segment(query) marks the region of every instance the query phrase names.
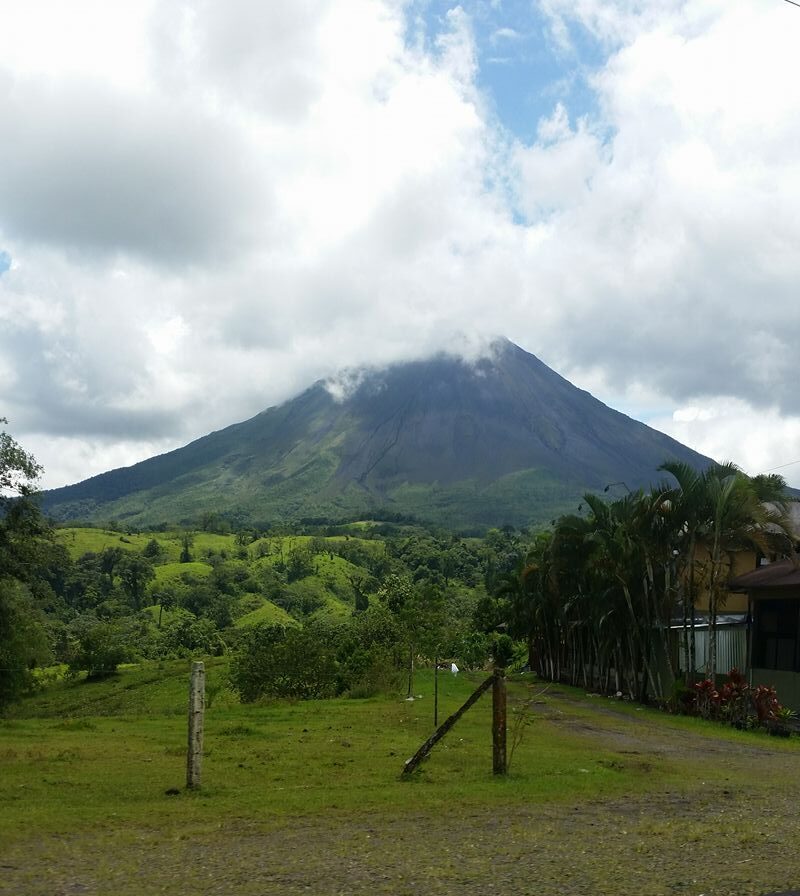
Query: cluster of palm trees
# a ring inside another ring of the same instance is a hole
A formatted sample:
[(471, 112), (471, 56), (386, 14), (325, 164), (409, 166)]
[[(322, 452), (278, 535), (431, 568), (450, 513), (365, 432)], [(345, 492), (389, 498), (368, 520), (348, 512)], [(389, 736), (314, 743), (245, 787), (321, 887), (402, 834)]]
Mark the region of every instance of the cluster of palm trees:
[[(695, 674), (694, 620), (698, 611), (708, 616), (708, 654), (705, 672), (708, 677), (716, 671), (717, 615), (723, 605), (734, 553), (745, 549), (766, 555), (790, 553), (793, 549), (783, 477), (772, 474), (749, 477), (732, 464), (714, 465), (701, 473), (681, 462), (665, 462), (660, 469), (671, 477), (649, 491), (639, 490), (612, 501), (587, 493), (583, 512), (558, 518), (551, 532), (540, 534), (515, 569), (501, 578), (495, 593), (506, 605), (510, 634), (527, 640), (531, 668), (550, 680), (563, 680), (605, 692), (618, 691), (640, 700), (665, 698), (676, 679), (676, 666), (680, 663), (691, 685)], [(674, 644), (669, 633), (676, 627), (683, 636)]]

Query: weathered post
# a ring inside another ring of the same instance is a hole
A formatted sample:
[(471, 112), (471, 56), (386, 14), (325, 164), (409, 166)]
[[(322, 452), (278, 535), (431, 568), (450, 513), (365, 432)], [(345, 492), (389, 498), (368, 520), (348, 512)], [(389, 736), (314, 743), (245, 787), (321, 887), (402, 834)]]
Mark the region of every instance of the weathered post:
[(188, 719), (187, 777), (186, 786), (190, 789), (198, 789), (201, 784), (201, 777), (205, 699), (205, 674), (203, 662), (193, 662), (190, 683)]
[(507, 770), (506, 737), (507, 727), (506, 700), (506, 684), (505, 669), (501, 667), (495, 667), (492, 683), (492, 705), (493, 709), (492, 724), (493, 748), (493, 774), (498, 775), (505, 775)]
[(434, 660), (434, 727), (438, 728), (438, 681), (439, 665), (438, 656), (436, 656)]

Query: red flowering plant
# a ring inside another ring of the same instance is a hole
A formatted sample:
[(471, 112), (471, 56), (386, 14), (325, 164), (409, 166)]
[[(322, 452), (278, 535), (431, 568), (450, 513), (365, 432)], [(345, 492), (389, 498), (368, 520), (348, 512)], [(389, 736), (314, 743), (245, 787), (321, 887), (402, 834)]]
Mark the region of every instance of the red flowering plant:
[(732, 725), (739, 728), (747, 727), (751, 709), (752, 694), (746, 679), (736, 668), (732, 668), (728, 674), (727, 680), (720, 689), (720, 705), (722, 717)]
[(711, 680), (707, 679), (703, 681), (695, 684), (695, 712), (705, 719), (717, 719), (720, 715), (720, 695), (714, 684)]
[(762, 685), (751, 688), (744, 675), (733, 667), (728, 674), (725, 682), (718, 688), (712, 680), (707, 679), (694, 685), (694, 712), (706, 719), (724, 720), (738, 728), (745, 728), (755, 724), (769, 726), (780, 718), (784, 710), (779, 701), (774, 687)]
[(774, 687), (769, 687), (764, 685), (760, 685), (753, 689), (752, 696), (752, 701), (759, 723), (764, 724), (775, 721), (783, 709), (777, 698), (776, 692)]

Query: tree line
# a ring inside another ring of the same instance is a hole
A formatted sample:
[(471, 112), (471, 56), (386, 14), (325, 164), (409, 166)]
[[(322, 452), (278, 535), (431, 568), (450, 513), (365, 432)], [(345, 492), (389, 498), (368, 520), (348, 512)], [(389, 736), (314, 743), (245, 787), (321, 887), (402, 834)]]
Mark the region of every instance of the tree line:
[(649, 490), (636, 490), (610, 502), (590, 493), (584, 497), (585, 512), (561, 516), (550, 531), (539, 535), (528, 549), (518, 555), (514, 569), (499, 578), (494, 592), (499, 615), (506, 618), (511, 634), (526, 641), (530, 666), (546, 679), (567, 681), (604, 692), (621, 691), (640, 701), (665, 698), (665, 689), (679, 677), (670, 631), (677, 623), (682, 634), (680, 661), (687, 685), (694, 683), (695, 618), (700, 606), (708, 619), (707, 678), (717, 669), (717, 618), (724, 604), (727, 583), (736, 551), (750, 550), (762, 555), (787, 555), (794, 550), (784, 479), (776, 475), (747, 476), (733, 464), (714, 465), (700, 472), (681, 462), (666, 462), (660, 469), (671, 479)]

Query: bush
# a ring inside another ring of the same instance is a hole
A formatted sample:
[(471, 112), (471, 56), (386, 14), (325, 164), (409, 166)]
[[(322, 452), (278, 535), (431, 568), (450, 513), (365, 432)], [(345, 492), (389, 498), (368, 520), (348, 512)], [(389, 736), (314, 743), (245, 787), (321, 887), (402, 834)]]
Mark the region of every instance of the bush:
[(337, 683), (336, 639), (319, 624), (310, 624), (302, 628), (286, 627), (278, 625), (258, 626), (249, 634), (244, 649), (233, 661), (230, 674), (232, 686), (243, 702), (251, 702), (263, 696), (296, 699), (308, 699), (334, 696), (338, 692)]
[(232, 661), (231, 685), (245, 703), (265, 696), (295, 699), (310, 699), (336, 696), (344, 693), (362, 697), (398, 688), (402, 658), (396, 650), (397, 634), (394, 621), (384, 608), (370, 609), (348, 622), (311, 620), (302, 628), (267, 625), (258, 626), (244, 634), (240, 651)]
[(86, 670), (88, 679), (100, 679), (114, 674), (119, 664), (129, 661), (132, 657), (130, 649), (125, 642), (125, 635), (119, 627), (110, 623), (101, 622), (86, 629), (78, 636), (77, 645), (69, 663), (69, 669), (72, 674)]
[(707, 679), (696, 684), (693, 691), (694, 701), (688, 704), (690, 714), (699, 714), (702, 718), (724, 721), (738, 728), (744, 728), (757, 724), (768, 726), (780, 718), (783, 713), (783, 708), (779, 702), (774, 688), (763, 685), (751, 687), (745, 677), (734, 667), (729, 672), (726, 680), (718, 689), (713, 681)]

